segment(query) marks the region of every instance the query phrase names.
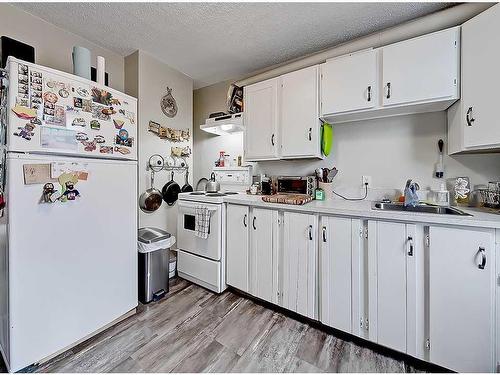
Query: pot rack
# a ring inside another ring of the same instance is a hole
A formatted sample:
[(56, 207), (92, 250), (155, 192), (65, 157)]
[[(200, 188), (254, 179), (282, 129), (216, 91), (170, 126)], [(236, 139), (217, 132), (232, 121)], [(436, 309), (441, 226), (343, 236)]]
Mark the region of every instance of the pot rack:
[(154, 172), (167, 171), (188, 171), (189, 167), (187, 163), (183, 158), (177, 157), (173, 157), (174, 161), (181, 160), (181, 164), (185, 165), (178, 166), (168, 165), (165, 160), (160, 154), (155, 154), (151, 156), (146, 164), (146, 170)]

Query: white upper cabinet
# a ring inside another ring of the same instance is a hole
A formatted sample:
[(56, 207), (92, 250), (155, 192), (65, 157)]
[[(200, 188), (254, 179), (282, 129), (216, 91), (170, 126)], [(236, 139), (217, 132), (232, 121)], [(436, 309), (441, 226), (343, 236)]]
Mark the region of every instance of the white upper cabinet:
[(275, 78), (244, 87), (245, 109), (244, 113), (245, 119), (245, 149), (244, 151), (245, 159), (249, 161), (268, 160), (273, 160), (278, 159), (278, 144), (279, 140), (278, 125), (278, 121), (279, 115), (278, 110), (278, 92), (279, 78)]
[(321, 65), (321, 83), (322, 87), (321, 110), (322, 115), (335, 114), (371, 108), (375, 107), (378, 101), (377, 88), (377, 50), (370, 49), (332, 59)]
[(495, 239), (493, 230), (447, 228), (443, 227), (430, 227), (429, 268), (429, 338), (430, 342), (429, 361), (459, 372), (492, 372), (494, 368), (494, 299), (495, 277)]
[(281, 76), (280, 114), (281, 136), (281, 158), (321, 157), (320, 141), (319, 100), (319, 66), (314, 66), (289, 73)]
[[(399, 105), (409, 103), (454, 100), (458, 98), (459, 61), (460, 51), (459, 47), (460, 35), (460, 27), (455, 27), (390, 45), (381, 48), (382, 62), (382, 78), (383, 88), (382, 92), (383, 106)], [(444, 111), (451, 103), (445, 103)]]
[(453, 154), (465, 151), (480, 151), (500, 148), (500, 127), (498, 123), (498, 90), (500, 86), (500, 75), (498, 71), (500, 64), (500, 5), (495, 5), (462, 25), (462, 59), (461, 63), (462, 75), (461, 100), (452, 107), (448, 112), (449, 153)]
[(455, 27), (374, 49), (362, 51), (330, 60), (321, 66), (322, 77), (321, 84), (321, 118), (333, 124), (399, 115), (447, 110), (459, 97), (460, 71), (460, 27)]

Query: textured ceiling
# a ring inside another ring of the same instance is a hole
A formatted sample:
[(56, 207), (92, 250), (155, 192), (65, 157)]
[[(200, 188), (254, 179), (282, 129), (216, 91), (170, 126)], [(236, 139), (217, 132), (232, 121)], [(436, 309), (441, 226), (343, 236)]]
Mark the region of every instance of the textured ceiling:
[(139, 48), (194, 79), (196, 88), (248, 74), (260, 69), (327, 48), (344, 42), (444, 8), (450, 5), (441, 3), (133, 3), (14, 3), (13, 5), (125, 57)]

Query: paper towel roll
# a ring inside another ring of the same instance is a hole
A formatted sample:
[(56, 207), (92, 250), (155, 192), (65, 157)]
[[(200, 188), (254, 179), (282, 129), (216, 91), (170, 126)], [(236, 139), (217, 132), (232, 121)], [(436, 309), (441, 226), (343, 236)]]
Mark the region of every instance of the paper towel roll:
[(100, 56), (97, 56), (97, 83), (103, 85), (105, 85), (105, 61), (104, 57)]
[(72, 54), (73, 62), (73, 73), (79, 76), (91, 80), (91, 55), (90, 51), (86, 48), (79, 46), (74, 46)]

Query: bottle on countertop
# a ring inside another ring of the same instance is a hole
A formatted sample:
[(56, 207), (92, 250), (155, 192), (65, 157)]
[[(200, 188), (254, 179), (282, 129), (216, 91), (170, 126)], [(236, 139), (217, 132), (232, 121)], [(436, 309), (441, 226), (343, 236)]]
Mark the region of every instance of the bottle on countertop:
[(219, 167), (224, 167), (225, 165), (225, 159), (224, 157), (225, 153), (224, 151), (220, 151), (219, 154)]

